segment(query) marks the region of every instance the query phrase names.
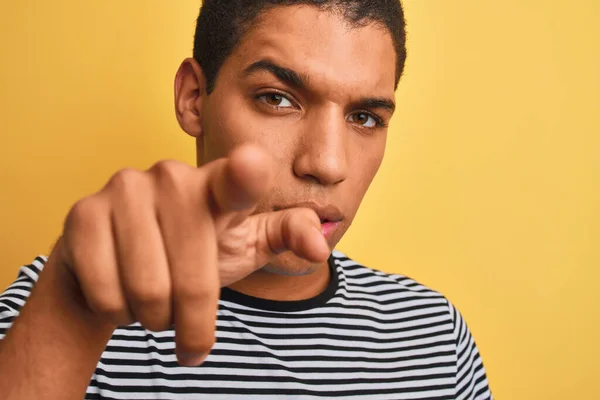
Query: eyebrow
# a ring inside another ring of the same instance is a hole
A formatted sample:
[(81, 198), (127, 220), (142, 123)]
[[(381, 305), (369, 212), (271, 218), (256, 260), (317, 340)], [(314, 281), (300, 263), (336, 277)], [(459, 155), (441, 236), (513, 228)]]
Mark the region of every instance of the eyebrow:
[(244, 75), (250, 75), (259, 71), (265, 71), (269, 72), (282, 82), (302, 90), (306, 90), (308, 86), (308, 78), (305, 76), (291, 69), (280, 66), (268, 60), (260, 60), (252, 64), (244, 69)]
[(390, 113), (394, 113), (395, 109), (395, 103), (391, 99), (378, 97), (376, 98), (362, 98), (357, 102), (357, 106), (364, 108), (380, 108), (388, 110)]
[[(246, 68), (245, 68), (243, 72), (247, 76), (259, 71), (265, 71), (271, 73), (282, 82), (301, 90), (308, 90), (308, 77), (293, 70), (276, 64), (270, 61), (264, 59), (255, 62)], [(379, 108), (388, 110), (389, 112), (393, 114), (395, 110), (395, 103), (391, 99), (382, 97), (365, 97), (356, 102), (356, 106), (360, 108)]]

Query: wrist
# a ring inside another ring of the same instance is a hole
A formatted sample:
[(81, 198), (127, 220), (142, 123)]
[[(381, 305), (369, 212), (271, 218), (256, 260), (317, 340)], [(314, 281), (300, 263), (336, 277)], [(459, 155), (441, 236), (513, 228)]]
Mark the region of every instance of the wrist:
[(38, 284), (40, 295), (53, 300), (56, 304), (57, 317), (75, 327), (87, 338), (87, 341), (98, 341), (103, 342), (103, 347), (112, 335), (112, 333), (117, 326), (105, 320), (91, 310), (88, 305), (76, 277), (71, 270), (62, 260), (60, 247), (62, 239), (58, 241), (55, 250), (46, 263)]
[(91, 377), (115, 327), (101, 319), (88, 308), (74, 276), (59, 263), (55, 250), (46, 263), (29, 298), (2, 341), (0, 361), (0, 390), (3, 399), (31, 399), (36, 398), (59, 399), (83, 399)]

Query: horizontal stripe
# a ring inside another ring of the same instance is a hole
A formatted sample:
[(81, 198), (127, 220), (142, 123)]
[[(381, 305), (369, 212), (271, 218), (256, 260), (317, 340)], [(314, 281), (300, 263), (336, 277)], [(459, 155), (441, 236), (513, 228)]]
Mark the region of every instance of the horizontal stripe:
[[(345, 384), (343, 388), (338, 387), (327, 390), (320, 388), (311, 389), (299, 388), (294, 385), (282, 383), (268, 387), (261, 387), (257, 385), (233, 387), (229, 381), (217, 381), (214, 386), (199, 386), (192, 381), (178, 387), (155, 384), (151, 386), (146, 385), (142, 382), (130, 382), (121, 384), (117, 387), (107, 384), (101, 376), (98, 380), (98, 387), (120, 392), (129, 394), (138, 393), (151, 393), (155, 392), (187, 394), (192, 393), (214, 394), (223, 393), (229, 393), (241, 395), (247, 394), (278, 395), (314, 395), (335, 397), (340, 396), (351, 396), (358, 397), (364, 394), (396, 394), (400, 393), (404, 395), (412, 393), (419, 397), (402, 396), (407, 399), (421, 399), (423, 394), (444, 392), (448, 395), (453, 388), (452, 382), (444, 380), (427, 385), (421, 385), (403, 386), (398, 384), (392, 385), (388, 384), (383, 387), (369, 388), (360, 388), (352, 387), (348, 390)], [(170, 381), (174, 383), (179, 381)]]
[(407, 363), (404, 367), (384, 368), (382, 364), (375, 369), (362, 367), (324, 368), (283, 368), (279, 365), (273, 364), (233, 362), (217, 362), (209, 360), (202, 364), (201, 368), (193, 369), (176, 365), (165, 365), (158, 363), (151, 364), (152, 368), (150, 373), (144, 367), (136, 365), (126, 365), (107, 362), (101, 360), (98, 364), (98, 369), (125, 377), (129, 374), (133, 374), (138, 377), (157, 372), (166, 376), (175, 377), (216, 374), (236, 376), (242, 376), (261, 377), (265, 376), (265, 370), (269, 369), (268, 376), (272, 378), (285, 377), (297, 377), (312, 379), (316, 376), (322, 378), (325, 373), (327, 378), (348, 380), (348, 373), (353, 373), (353, 379), (369, 379), (373, 380), (389, 376), (395, 377), (397, 372), (402, 372), (403, 377), (446, 373), (453, 364), (451, 360), (444, 361), (442, 357), (437, 357), (421, 364), (415, 362)]

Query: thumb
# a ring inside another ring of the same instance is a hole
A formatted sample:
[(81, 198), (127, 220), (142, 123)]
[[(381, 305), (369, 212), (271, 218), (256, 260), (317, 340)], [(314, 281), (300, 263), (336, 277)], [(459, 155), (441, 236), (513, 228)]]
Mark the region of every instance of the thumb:
[(250, 222), (257, 233), (256, 249), (257, 265), (265, 265), (278, 254), (287, 251), (291, 251), (297, 256), (311, 262), (325, 262), (331, 253), (328, 243), (321, 231), (320, 220), (314, 211), (307, 208), (294, 208), (280, 211), (257, 214), (249, 217)]

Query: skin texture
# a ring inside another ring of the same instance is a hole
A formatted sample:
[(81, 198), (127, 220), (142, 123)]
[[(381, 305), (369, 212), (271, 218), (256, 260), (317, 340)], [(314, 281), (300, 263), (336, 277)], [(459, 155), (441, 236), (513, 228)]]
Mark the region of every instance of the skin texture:
[[(198, 167), (174, 161), (160, 161), (147, 171), (127, 170), (117, 171), (101, 190), (75, 203), (66, 217), (64, 229), (26, 305), (0, 345), (0, 391), (4, 399), (81, 399), (104, 348), (116, 326), (138, 321), (149, 330), (175, 329), (176, 354), (182, 366), (200, 365), (214, 343), (215, 320), (220, 288), (225, 285), (246, 293), (279, 300), (309, 298), (321, 291), (329, 279), (326, 261), (331, 250), (347, 230), (370, 183), (380, 165), (384, 153), (386, 128), (375, 123), (378, 118), (385, 124), (390, 120), (394, 86), (395, 58), (390, 34), (376, 25), (350, 30), (338, 16), (309, 7), (276, 7), (263, 16), (225, 63), (210, 97), (205, 94), (202, 68), (192, 59), (184, 60), (175, 80), (175, 112), (184, 131), (197, 138)], [(313, 209), (292, 207), (306, 201), (337, 208), (342, 218), (338, 229), (325, 241), (318, 216)], [(299, 76), (306, 85), (298, 87)]]
[[(196, 138), (198, 166), (228, 154), (234, 147), (247, 143), (257, 144), (273, 156), (277, 173), (270, 191), (259, 203), (256, 212), (269, 211), (310, 200), (322, 205), (333, 204), (342, 211), (343, 221), (328, 241), (330, 248), (334, 247), (349, 227), (367, 190), (381, 163), (384, 153), (387, 129), (383, 126), (370, 127), (375, 122), (363, 112), (374, 113), (387, 125), (394, 110), (378, 107), (361, 107), (360, 100), (368, 98), (394, 100), (395, 56), (391, 36), (377, 25), (352, 30), (339, 16), (307, 6), (278, 7), (263, 14), (254, 28), (244, 37), (232, 56), (224, 64), (217, 79), (215, 91), (208, 96), (204, 90), (204, 77), (200, 66), (192, 59), (185, 60), (178, 73), (176, 81), (176, 112), (183, 130)], [(236, 290), (259, 297), (282, 300), (296, 300), (316, 295), (326, 286), (329, 272), (326, 263), (314, 264), (285, 251), (265, 267), (231, 286)], [(283, 81), (271, 72), (261, 69), (249, 74), (243, 71), (261, 59), (292, 70), (307, 83), (306, 88), (299, 88)], [(284, 97), (266, 97), (273, 94)]]

